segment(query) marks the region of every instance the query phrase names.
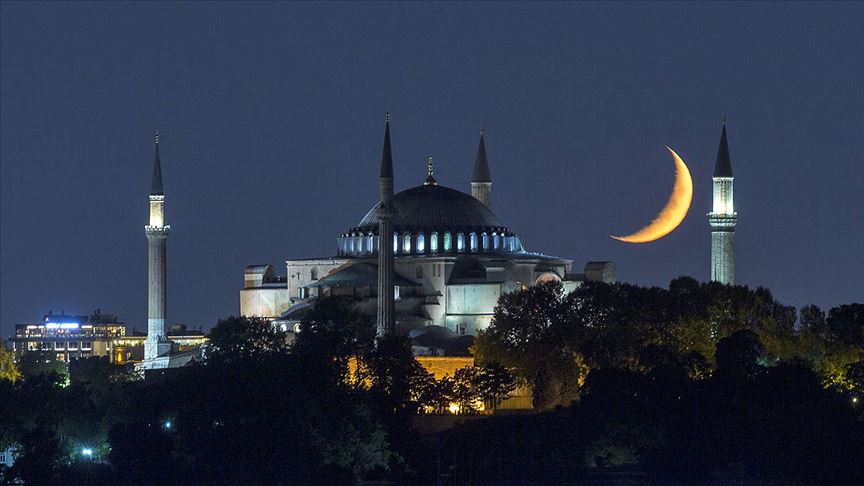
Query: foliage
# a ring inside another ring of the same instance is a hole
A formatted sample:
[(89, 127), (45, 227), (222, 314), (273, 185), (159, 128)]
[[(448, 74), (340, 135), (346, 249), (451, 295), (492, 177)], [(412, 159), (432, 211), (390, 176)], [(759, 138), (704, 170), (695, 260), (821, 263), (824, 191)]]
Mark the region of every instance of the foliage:
[(10, 350), (7, 349), (0, 343), (0, 380), (4, 380), (15, 381), (21, 377), (21, 373), (14, 361), (14, 353)]
[(265, 359), (270, 355), (285, 352), (288, 348), (287, 334), (274, 326), (268, 321), (259, 317), (238, 317), (232, 316), (225, 319), (221, 319), (211, 331), (205, 357), (207, 361), (227, 364)]
[(67, 365), (63, 362), (56, 359), (54, 353), (46, 351), (31, 351), (24, 354), (19, 361), (18, 366), (22, 375), (26, 377), (35, 377), (39, 375), (56, 375), (59, 384), (64, 384), (68, 376), (68, 372)]

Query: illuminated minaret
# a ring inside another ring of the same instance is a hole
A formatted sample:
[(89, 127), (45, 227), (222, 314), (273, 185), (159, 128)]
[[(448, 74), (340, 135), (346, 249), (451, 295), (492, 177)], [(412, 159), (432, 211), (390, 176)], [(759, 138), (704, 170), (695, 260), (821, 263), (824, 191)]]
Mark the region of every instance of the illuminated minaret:
[(726, 120), (724, 115), (722, 131), (713, 177), (713, 207), (708, 216), (712, 231), (711, 250), (711, 280), (726, 284), (734, 284), (734, 233), (737, 220), (737, 214), (734, 209), (733, 196), (733, 176), (726, 130)]
[(380, 173), (380, 198), (378, 212), (379, 223), (378, 274), (377, 317), (376, 322), (377, 334), (379, 338), (395, 332), (394, 260), (394, 241), (392, 223), (394, 212), (392, 201), (394, 192), (393, 167), (390, 137), (389, 113), (386, 113), (385, 134)]
[(492, 182), (487, 159), (484, 138), (484, 134), (485, 130), (481, 129), (480, 141), (475, 159), (471, 184), (471, 195), (477, 199), (490, 209), (492, 205), (492, 198), (491, 194), (492, 188)]
[(145, 228), (145, 232), (148, 242), (148, 331), (146, 339), (144, 356), (145, 360), (156, 358), (169, 352), (172, 344), (167, 340), (165, 329), (166, 309), (166, 245), (170, 226), (164, 224), (164, 197), (159, 149), (159, 136), (157, 131), (155, 137), (155, 156), (152, 179), (152, 183), (149, 199), (149, 223)]

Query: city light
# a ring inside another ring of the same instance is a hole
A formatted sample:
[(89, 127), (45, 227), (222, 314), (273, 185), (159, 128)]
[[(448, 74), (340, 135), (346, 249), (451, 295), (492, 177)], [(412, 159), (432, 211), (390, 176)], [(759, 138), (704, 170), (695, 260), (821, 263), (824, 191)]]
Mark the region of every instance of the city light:
[(449, 412), (453, 414), (458, 414), (460, 410), (460, 406), (456, 403), (451, 403), (448, 408)]
[(84, 456), (91, 457), (93, 453), (92, 449), (90, 448), (83, 448), (82, 451), (82, 455)]
[(164, 427), (169, 430), (172, 428), (172, 423), (171, 421), (167, 421), (164, 423)]

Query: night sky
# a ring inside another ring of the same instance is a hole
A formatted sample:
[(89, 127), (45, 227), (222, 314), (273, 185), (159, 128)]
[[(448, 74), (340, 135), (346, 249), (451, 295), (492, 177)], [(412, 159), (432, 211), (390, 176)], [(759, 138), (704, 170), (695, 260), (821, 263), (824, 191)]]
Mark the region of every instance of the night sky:
[[(407, 4), (94, 4), (2, 2), (1, 147), (2, 170), (2, 259), (0, 333), (7, 338), (17, 323), (37, 320), (50, 309), (83, 314), (100, 307), (141, 330), (146, 330), (146, 225), (155, 128), (159, 128), (170, 237), (168, 241), (168, 321), (209, 328), (221, 317), (238, 313), (244, 265), (270, 262), (284, 274), (284, 259), (333, 255), (338, 234), (357, 223), (375, 202), (385, 111), (391, 111), (397, 191), (422, 184), (430, 153), (438, 182), (467, 192), (480, 129), (484, 124), (493, 183), (494, 210), (504, 224), (518, 232), (529, 249), (573, 259), (576, 272), (589, 260), (614, 260), (620, 281), (665, 286), (678, 275), (709, 278), (711, 178), (724, 113), (728, 113), (728, 130), (735, 178), (737, 283), (768, 287), (785, 304), (830, 306), (864, 300), (864, 4)], [(631, 233), (649, 222), (664, 205), (673, 184), (674, 164), (663, 145), (674, 147), (690, 167), (696, 189), (689, 215), (675, 232), (656, 242), (637, 246), (614, 241), (607, 235)]]

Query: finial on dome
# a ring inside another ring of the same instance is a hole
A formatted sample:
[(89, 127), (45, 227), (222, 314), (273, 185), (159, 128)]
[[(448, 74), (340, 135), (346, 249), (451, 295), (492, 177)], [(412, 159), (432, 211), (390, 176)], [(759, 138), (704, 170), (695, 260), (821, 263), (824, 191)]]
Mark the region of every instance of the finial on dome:
[(155, 131), (155, 144), (158, 145), (159, 143), (159, 131), (157, 128)]
[(724, 113), (722, 121), (723, 126), (725, 126), (726, 125), (727, 117), (726, 113), (724, 111)]
[(427, 161), (427, 177), (425, 181), (424, 180), (424, 185), (437, 185), (437, 182), (433, 174), (434, 173), (433, 160), (432, 156), (430, 155)]
[(388, 123), (390, 122), (390, 114), (391, 113), (387, 112), (385, 114), (385, 122)]

